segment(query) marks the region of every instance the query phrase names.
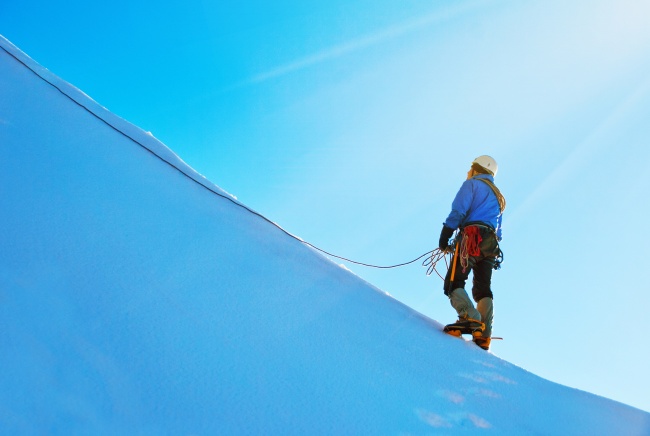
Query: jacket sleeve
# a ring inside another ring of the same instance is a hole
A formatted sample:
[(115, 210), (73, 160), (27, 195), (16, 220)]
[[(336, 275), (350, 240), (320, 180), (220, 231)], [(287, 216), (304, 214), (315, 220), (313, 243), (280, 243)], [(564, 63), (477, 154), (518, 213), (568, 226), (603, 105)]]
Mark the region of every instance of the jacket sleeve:
[(473, 185), (471, 180), (466, 180), (461, 186), (452, 203), (452, 210), (444, 223), (444, 225), (455, 230), (462, 224), (470, 208), (473, 196)]

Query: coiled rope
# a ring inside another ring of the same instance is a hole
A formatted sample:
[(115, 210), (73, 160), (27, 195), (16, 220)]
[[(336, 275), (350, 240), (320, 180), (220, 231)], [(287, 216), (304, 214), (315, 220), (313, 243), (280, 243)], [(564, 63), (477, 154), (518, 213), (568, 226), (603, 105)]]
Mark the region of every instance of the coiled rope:
[[(444, 277), (437, 271), (436, 267), (438, 262), (444, 259), (447, 269), (449, 269), (449, 263), (454, 255), (450, 252), (437, 248), (431, 251), (431, 256), (423, 261), (423, 266), (427, 268), (426, 275), (428, 276), (435, 272), (444, 282)], [(450, 256), (450, 261), (448, 262), (446, 255), (449, 254)]]
[(68, 99), (113, 130), (125, 137), (145, 150), (161, 161), (180, 173), (185, 177), (212, 193), (222, 198), (227, 200), (269, 223), (290, 237), (312, 248), (329, 256), (355, 264), (367, 267), (382, 269), (389, 269), (409, 265), (427, 256), (431, 256), (423, 262), (423, 266), (427, 267), (427, 275), (434, 271), (442, 278), (435, 268), (438, 261), (446, 254), (437, 249), (428, 252), (410, 261), (393, 265), (383, 266), (376, 265), (355, 261), (329, 252), (322, 249), (307, 241), (305, 241), (289, 232), (263, 215), (253, 210), (229, 196), (223, 194), (200, 182), (188, 174), (172, 163), (168, 161), (134, 138), (116, 127), (65, 92), (55, 84), (43, 76), (4, 47), (0, 46), (8, 55), (21, 64), (42, 80), (57, 90)]
[(469, 258), (481, 255), (480, 254), (480, 244), (483, 240), (477, 226), (472, 225), (465, 228), (460, 234), (460, 251), (459, 253), (460, 263), (463, 273), (465, 273), (469, 266)]

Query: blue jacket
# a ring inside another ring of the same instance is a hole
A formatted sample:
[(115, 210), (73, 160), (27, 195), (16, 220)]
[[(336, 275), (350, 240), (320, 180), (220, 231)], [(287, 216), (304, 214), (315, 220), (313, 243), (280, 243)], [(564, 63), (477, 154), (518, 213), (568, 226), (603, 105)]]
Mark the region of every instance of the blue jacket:
[(493, 176), (486, 174), (479, 174), (464, 182), (461, 187), (452, 203), (452, 210), (444, 223), (445, 226), (455, 229), (462, 227), (469, 223), (481, 223), (490, 227), (495, 230), (499, 242), (502, 238), (501, 231), (501, 224), (502, 216), (497, 196), (487, 184), (476, 179), (481, 178), (488, 179), (489, 181), (494, 182)]

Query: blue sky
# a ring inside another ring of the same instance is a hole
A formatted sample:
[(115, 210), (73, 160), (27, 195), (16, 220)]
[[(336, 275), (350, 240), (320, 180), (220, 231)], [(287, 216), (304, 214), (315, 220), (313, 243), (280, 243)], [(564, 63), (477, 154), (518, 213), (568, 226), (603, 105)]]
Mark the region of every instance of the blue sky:
[[(649, 215), (646, 163), (650, 160), (650, 5), (643, 0), (543, 1), (439, 1), (217, 2), (199, 1), (171, 2), (119, 1), (104, 5), (74, 0), (63, 3), (23, 0), (0, 2), (0, 32), (30, 56), (120, 116), (154, 134), (203, 175), (293, 233), (329, 251), (368, 263), (392, 264), (410, 260), (436, 246), (441, 224), (474, 156), (490, 153), (500, 164), (497, 182), (508, 201), (504, 224), (505, 264), (495, 275), (495, 334), (506, 338), (493, 346), (495, 354), (546, 378), (650, 410), (646, 369), (650, 355), (640, 333), (650, 301), (650, 287), (641, 275), (645, 256), (644, 218)], [(395, 270), (371, 270), (349, 265), (354, 272), (419, 311), (445, 324), (455, 316), (441, 290), (441, 281), (416, 265)]]

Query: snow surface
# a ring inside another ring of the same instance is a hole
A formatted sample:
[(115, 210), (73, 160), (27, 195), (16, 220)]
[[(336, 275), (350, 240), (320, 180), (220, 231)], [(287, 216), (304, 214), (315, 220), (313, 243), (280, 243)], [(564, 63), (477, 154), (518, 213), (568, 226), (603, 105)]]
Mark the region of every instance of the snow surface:
[[(547, 381), (460, 340), (441, 333), (441, 324), (422, 316), (238, 205), (215, 194), (226, 194), (197, 173), (151, 135), (116, 116), (27, 57), (5, 39), (0, 37), (0, 144), (2, 148), (0, 258), (0, 431), (4, 434), (131, 434), (404, 434), (650, 434), (650, 414), (626, 405)], [(37, 76), (27, 65), (58, 88)]]

